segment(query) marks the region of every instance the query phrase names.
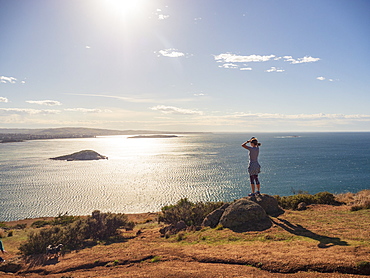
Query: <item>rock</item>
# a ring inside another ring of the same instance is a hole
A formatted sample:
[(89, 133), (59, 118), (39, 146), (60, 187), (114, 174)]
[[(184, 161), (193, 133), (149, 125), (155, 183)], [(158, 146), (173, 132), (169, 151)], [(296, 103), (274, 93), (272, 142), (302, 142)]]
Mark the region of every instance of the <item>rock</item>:
[(174, 225), (174, 224), (169, 225), (160, 229), (160, 234), (161, 232), (162, 236), (168, 235), (172, 235), (176, 234), (182, 230), (186, 230), (187, 228), (187, 226), (185, 222), (181, 220)]
[(247, 198), (243, 198), (236, 201), (227, 207), (222, 215), (219, 223), (225, 227), (237, 232), (254, 231), (261, 231), (270, 228), (272, 224), (264, 209), (259, 205), (255, 202), (252, 201)]
[(224, 204), (224, 205), (210, 213), (206, 216), (202, 223), (202, 226), (207, 227), (215, 228), (219, 223), (220, 219), (223, 214), (225, 210), (229, 205), (230, 204)]
[(306, 210), (307, 208), (307, 204), (304, 202), (300, 202), (297, 207), (297, 210)]
[(49, 159), (58, 160), (64, 160), (68, 161), (81, 160), (91, 160), (108, 159), (108, 157), (101, 155), (98, 153), (92, 150), (83, 150), (72, 154), (58, 157), (52, 158)]
[(266, 194), (262, 194), (262, 195), (253, 196), (249, 197), (245, 197), (245, 199), (248, 199), (256, 203), (262, 207), (268, 215), (276, 217), (284, 213), (284, 210), (278, 205), (278, 201), (272, 196)]
[(187, 226), (185, 222), (181, 220), (182, 221), (180, 221), (176, 223), (175, 228), (179, 231), (184, 230), (188, 227)]

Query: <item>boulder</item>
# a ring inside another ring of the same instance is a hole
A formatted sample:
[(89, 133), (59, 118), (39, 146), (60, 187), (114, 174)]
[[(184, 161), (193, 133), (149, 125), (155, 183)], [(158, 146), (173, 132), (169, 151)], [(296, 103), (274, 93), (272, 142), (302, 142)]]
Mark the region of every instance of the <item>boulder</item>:
[(229, 205), (230, 204), (224, 204), (219, 208), (208, 214), (205, 218), (202, 223), (202, 226), (207, 227), (215, 228), (219, 223), (220, 219), (223, 214), (225, 210)]
[(278, 201), (272, 196), (266, 194), (262, 194), (262, 195), (251, 196), (249, 197), (245, 197), (245, 199), (248, 199), (256, 203), (262, 207), (268, 215), (276, 217), (284, 213), (284, 210), (278, 205)]
[(181, 231), (187, 229), (187, 226), (185, 222), (181, 220), (182, 221), (178, 221), (175, 225), (173, 224), (166, 226), (160, 229), (160, 232), (162, 236), (167, 236), (176, 234)]
[(55, 160), (64, 160), (68, 161), (81, 160), (91, 160), (108, 159), (108, 157), (101, 155), (98, 153), (92, 150), (83, 150), (69, 155), (61, 156), (53, 158), (49, 158)]
[(263, 208), (255, 202), (247, 198), (243, 198), (236, 201), (227, 207), (222, 215), (219, 223), (225, 227), (237, 232), (256, 231), (261, 231), (270, 228), (272, 224), (270, 219)]
[(307, 208), (307, 204), (304, 202), (300, 202), (297, 207), (297, 210), (306, 210)]

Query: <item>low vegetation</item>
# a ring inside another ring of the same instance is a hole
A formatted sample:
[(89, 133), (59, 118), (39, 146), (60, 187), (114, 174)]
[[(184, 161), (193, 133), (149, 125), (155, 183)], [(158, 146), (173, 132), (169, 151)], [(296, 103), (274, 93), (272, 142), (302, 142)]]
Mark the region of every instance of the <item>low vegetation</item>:
[(363, 209), (370, 209), (370, 190), (362, 190), (362, 191), (355, 193), (345, 193), (336, 195), (336, 200), (351, 206), (351, 211), (355, 211)]
[(225, 202), (201, 202), (195, 203), (191, 202), (186, 198), (180, 200), (174, 205), (166, 206), (162, 208), (162, 214), (159, 218), (159, 221), (169, 224), (175, 224), (181, 220), (185, 222), (187, 226), (200, 226), (203, 220), (209, 213), (222, 206)]
[(278, 200), (279, 205), (284, 209), (291, 209), (295, 210), (298, 208), (298, 204), (303, 203), (307, 204), (305, 205), (319, 204), (336, 205), (340, 205), (341, 203), (337, 201), (335, 197), (332, 193), (326, 192), (320, 192), (318, 193), (313, 195), (306, 193), (302, 193), (294, 195), (288, 196), (282, 196), (282, 197), (278, 195), (273, 196)]
[[(118, 229), (122, 228), (129, 229), (133, 229), (135, 223), (128, 221), (126, 214), (102, 213), (96, 209), (88, 218), (73, 217), (65, 215), (60, 215), (53, 220), (49, 221), (43, 221), (42, 226), (49, 225), (52, 226), (30, 232), (26, 241), (26, 242), (20, 245), (19, 249), (23, 255), (40, 254), (44, 253), (47, 246), (50, 245), (57, 245), (62, 242), (65, 250), (72, 250), (82, 248), (88, 241), (94, 243), (94, 242), (107, 240), (112, 237), (117, 235)], [(37, 227), (41, 224), (38, 220), (32, 225)], [(37, 221), (38, 223), (34, 225)]]

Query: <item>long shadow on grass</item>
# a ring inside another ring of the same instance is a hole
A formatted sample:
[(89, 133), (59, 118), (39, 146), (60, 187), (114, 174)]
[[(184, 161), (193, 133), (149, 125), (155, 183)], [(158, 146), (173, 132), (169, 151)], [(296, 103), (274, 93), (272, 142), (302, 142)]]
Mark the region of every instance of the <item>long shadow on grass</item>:
[(275, 220), (271, 218), (272, 222), (275, 224), (279, 226), (288, 232), (295, 235), (306, 237), (319, 241), (318, 247), (321, 248), (328, 248), (337, 245), (344, 246), (348, 246), (349, 244), (345, 241), (343, 241), (339, 238), (335, 237), (331, 237), (320, 235), (309, 230), (298, 224), (293, 224), (288, 221), (284, 219), (276, 218), (278, 221)]

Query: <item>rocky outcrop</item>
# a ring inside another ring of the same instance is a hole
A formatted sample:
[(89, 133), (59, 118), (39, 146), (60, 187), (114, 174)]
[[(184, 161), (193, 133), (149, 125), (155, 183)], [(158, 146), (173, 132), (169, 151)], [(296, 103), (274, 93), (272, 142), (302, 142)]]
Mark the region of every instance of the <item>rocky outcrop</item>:
[(49, 159), (58, 160), (72, 161), (77, 160), (91, 160), (108, 159), (108, 157), (101, 155), (98, 153), (92, 150), (83, 150), (72, 154), (58, 157), (52, 158)]
[(225, 209), (230, 205), (228, 204), (224, 204), (224, 205), (210, 213), (209, 213), (203, 221), (202, 224), (202, 226), (214, 228), (218, 225), (221, 217), (225, 211)]
[(244, 198), (250, 200), (256, 203), (262, 207), (268, 215), (276, 217), (284, 213), (284, 210), (280, 208), (279, 204), (278, 206), (278, 201), (272, 196), (265, 194), (261, 194), (263, 195), (259, 195), (247, 197)]
[(279, 207), (277, 200), (271, 196), (264, 194), (263, 195), (250, 197), (245, 197), (235, 201), (229, 205), (225, 205), (210, 213), (203, 221), (202, 226), (208, 226), (213, 228), (220, 224), (224, 227), (237, 232), (254, 231), (261, 231), (269, 228), (273, 225), (268, 215), (277, 216), (285, 212)]
[(254, 202), (248, 199), (239, 199), (230, 205), (224, 212), (221, 217), (219, 222), (223, 227), (228, 228), (232, 230), (237, 232), (254, 231), (259, 231), (267, 229), (272, 225), (270, 220), (265, 211), (261, 206)]

